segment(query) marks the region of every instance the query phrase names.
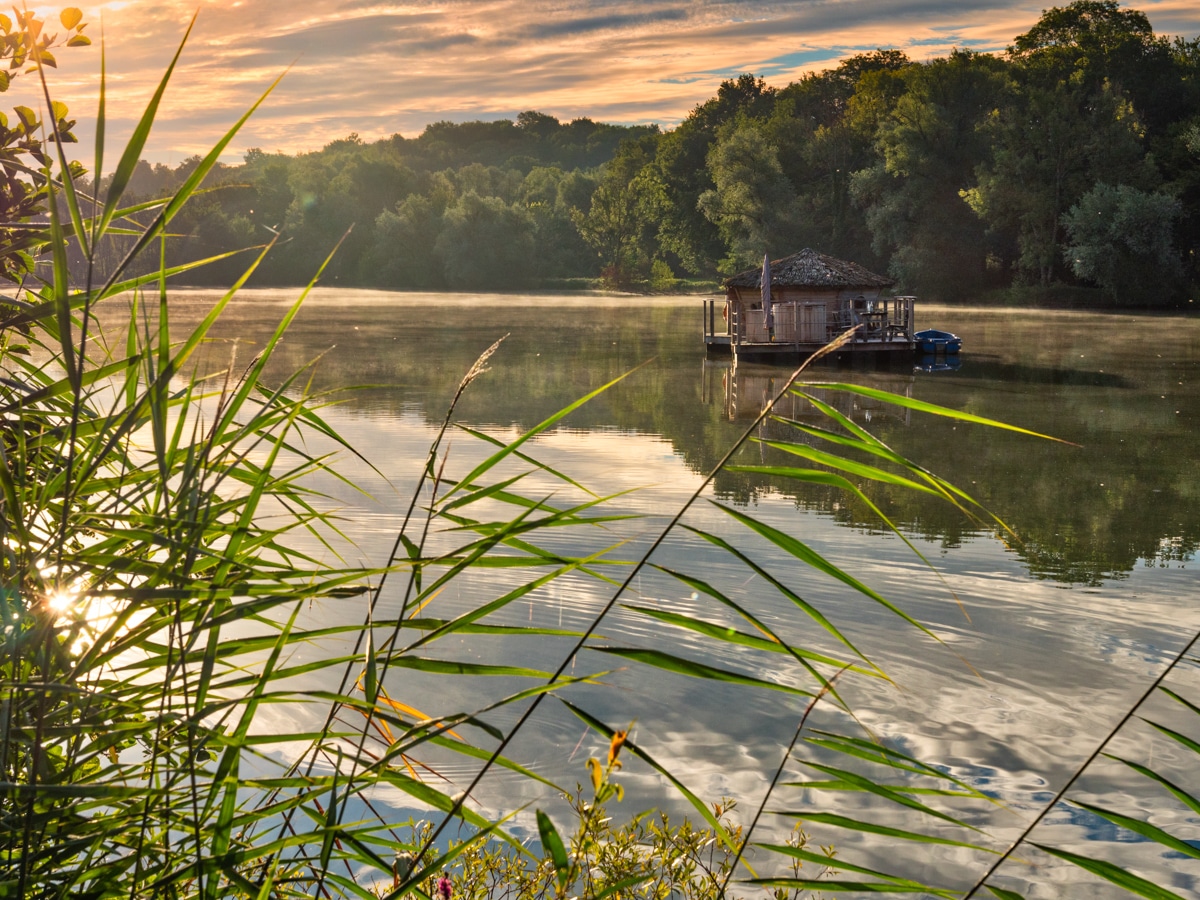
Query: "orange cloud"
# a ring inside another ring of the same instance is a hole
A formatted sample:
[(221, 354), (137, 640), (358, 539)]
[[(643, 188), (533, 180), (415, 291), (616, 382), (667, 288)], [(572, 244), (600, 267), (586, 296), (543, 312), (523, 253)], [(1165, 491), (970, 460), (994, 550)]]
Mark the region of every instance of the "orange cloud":
[[(294, 153), (314, 149), (353, 131), (370, 140), (399, 132), (412, 137), (431, 121), (510, 117), (534, 108), (566, 120), (581, 116), (621, 123), (656, 122), (668, 128), (714, 93), (722, 80), (748, 70), (779, 86), (858, 51), (897, 46), (916, 60), (940, 56), (957, 46), (999, 51), (1037, 20), (1044, 3), (1001, 4), (995, 0), (834, 0), (711, 2), (700, 0), (427, 0), (391, 3), (372, 0), (299, 1), (284, 6), (272, 0), (202, 0), (194, 30), (164, 102), (146, 157), (173, 164), (208, 147), (282, 71), (289, 74), (238, 139), (234, 156), (251, 146)], [(195, 0), (112, 0), (86, 12), (94, 39), (103, 31), (107, 47), (109, 132), (117, 141), (129, 134), (196, 9)], [(81, 120), (80, 139), (91, 141), (82, 123), (93, 116), (99, 93), (99, 55), (95, 47), (61, 53), (53, 89)], [(1200, 12), (1190, 0), (1162, 0), (1140, 4), (1161, 34), (1200, 34)], [(30, 78), (15, 82), (9, 102), (29, 102)]]

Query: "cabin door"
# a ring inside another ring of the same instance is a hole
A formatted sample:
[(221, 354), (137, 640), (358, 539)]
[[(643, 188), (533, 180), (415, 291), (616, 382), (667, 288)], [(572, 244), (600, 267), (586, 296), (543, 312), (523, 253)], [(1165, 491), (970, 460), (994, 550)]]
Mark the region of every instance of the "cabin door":
[(825, 304), (804, 304), (798, 308), (799, 315), (797, 325), (798, 334), (796, 339), (802, 343), (825, 343), (827, 338), (826, 309)]

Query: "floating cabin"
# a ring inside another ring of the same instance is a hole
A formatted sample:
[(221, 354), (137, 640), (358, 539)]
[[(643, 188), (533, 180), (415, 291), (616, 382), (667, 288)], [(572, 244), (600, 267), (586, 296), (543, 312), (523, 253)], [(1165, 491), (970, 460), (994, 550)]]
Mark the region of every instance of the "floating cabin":
[(769, 328), (762, 287), (763, 270), (751, 269), (725, 280), (725, 304), (713, 299), (705, 300), (704, 331), (708, 354), (732, 353), (736, 359), (760, 362), (789, 362), (809, 355), (849, 329), (860, 326), (841, 353), (913, 352), (914, 296), (884, 296), (883, 291), (895, 283), (890, 279), (870, 272), (856, 263), (840, 260), (807, 248), (798, 253), (770, 262), (770, 310), (773, 325)]

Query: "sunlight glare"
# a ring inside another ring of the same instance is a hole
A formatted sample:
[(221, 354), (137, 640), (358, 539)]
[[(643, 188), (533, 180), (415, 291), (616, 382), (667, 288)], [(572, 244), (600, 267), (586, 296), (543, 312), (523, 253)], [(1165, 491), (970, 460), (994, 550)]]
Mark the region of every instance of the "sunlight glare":
[(77, 593), (68, 589), (59, 588), (55, 590), (48, 595), (46, 599), (47, 606), (54, 611), (60, 613), (64, 613), (73, 608), (77, 601), (78, 597)]

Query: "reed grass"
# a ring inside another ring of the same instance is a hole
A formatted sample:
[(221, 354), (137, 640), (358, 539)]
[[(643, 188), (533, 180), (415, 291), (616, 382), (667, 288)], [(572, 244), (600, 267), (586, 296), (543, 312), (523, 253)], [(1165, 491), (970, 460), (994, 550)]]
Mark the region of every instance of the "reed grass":
[[(103, 198), (79, 192), (43, 69), (39, 66), (56, 157), (29, 176), (46, 192), (48, 221), (4, 233), (0, 257), (38, 253), (48, 264), (20, 283), (2, 318), (0, 606), (0, 895), (22, 897), (393, 897), (455, 893), (461, 897), (717, 897), (845, 892), (1012, 898), (1012, 861), (1033, 847), (1142, 897), (1179, 896), (1116, 864), (1040, 843), (1037, 818), (1009, 847), (980, 830), (967, 810), (998, 803), (969, 779), (893, 748), (859, 729), (841, 689), (848, 679), (888, 679), (887, 673), (806, 594), (812, 579), (832, 579), (909, 633), (938, 638), (897, 604), (784, 528), (705, 496), (707, 481), (672, 515), (645, 553), (627, 559), (609, 497), (536, 460), (531, 443), (611, 384), (590, 393), (508, 444), (466, 427), (476, 455), (447, 452), (458, 399), (502, 347), (492, 346), (465, 377), (422, 466), (389, 559), (374, 568), (344, 563), (336, 552), (349, 538), (313, 476), (337, 470), (334, 451), (353, 452), (321, 415), (333, 397), (311, 395), (305, 370), (269, 384), (267, 366), (323, 265), (253, 361), (204, 376), (195, 367), (198, 350), (270, 246), (255, 248), (244, 274), (186, 336), (174, 336), (168, 278), (204, 261), (133, 278), (123, 275), (139, 253), (150, 252), (247, 118), (235, 122), (174, 196), (128, 208), (121, 197), (148, 137), (178, 53), (136, 127)], [(735, 803), (706, 801), (652, 751), (652, 726), (608, 722), (570, 689), (602, 683), (606, 671), (567, 672), (582, 652), (641, 673), (647, 689), (664, 673), (792, 698), (796, 728), (761, 797), (735, 799), (755, 812), (747, 823), (730, 817)], [(891, 448), (815, 394), (801, 367), (761, 417), (787, 392), (806, 398), (825, 425), (775, 418), (791, 437), (767, 442), (781, 463), (739, 469), (840, 489), (864, 503), (863, 479), (929, 494), (1014, 540), (1010, 529), (963, 491)], [(897, 860), (933, 846), (956, 847), (978, 860), (978, 885), (929, 884), (810, 846), (802, 831), (785, 843), (759, 837), (759, 822), (768, 814), (894, 843)], [(554, 699), (608, 744), (608, 757), (588, 762), (591, 795), (555, 783), (507, 753), (545, 699)], [(497, 766), (569, 798), (569, 817), (534, 810), (540, 853), (509, 833), (517, 807), (492, 820), (473, 807), (474, 788)], [(735, 669), (653, 647), (622, 646), (597, 638), (606, 616), (617, 607), (657, 628), (681, 629), (748, 662)], [(608, 814), (624, 792), (616, 773), (630, 759), (667, 780), (691, 806), (696, 825), (647, 814), (615, 827)], [(504, 610), (559, 585), (580, 584), (607, 595), (581, 630), (499, 623)], [(667, 537), (693, 541), (757, 579), (763, 596), (747, 599), (658, 559)], [(1167, 851), (1200, 858), (1191, 841), (1105, 805), (1070, 799), (1074, 777), (1045, 809), (1069, 802)], [(107, 239), (136, 237), (125, 262), (99, 284), (69, 282), (65, 246), (73, 240), (90, 261)], [(459, 648), (498, 633), (519, 647), (561, 641), (559, 665), (543, 671), (513, 657), (484, 663)], [(649, 606), (630, 591), (642, 572), (657, 573), (708, 603), (703, 613)], [(509, 685), (449, 713), (411, 689), (463, 677)], [(844, 392), (989, 427), (1011, 426), (851, 384), (821, 384), (823, 393)], [(1147, 761), (1110, 756), (1199, 816), (1200, 799)], [(904, 828), (834, 811), (847, 793), (904, 811)], [(463, 613), (439, 617), (435, 599), (453, 585), (501, 584)], [(803, 643), (785, 637), (758, 605), (765, 598), (786, 603), (814, 637)], [(1165, 677), (1190, 660), (1191, 644), (1149, 689), (1191, 715), (1200, 709)], [(457, 756), (478, 765), (464, 790), (439, 778), (436, 761)], [(272, 712), (319, 709), (310, 730), (267, 728)], [(99, 332), (93, 312), (99, 304), (128, 306), (121, 333)], [(1153, 718), (1148, 724), (1190, 755), (1200, 746), (1175, 726)], [(397, 798), (430, 811), (425, 825), (397, 825)], [(315, 603), (337, 604), (339, 625), (327, 626), (307, 613)], [(837, 711), (838, 731), (808, 725), (817, 705)], [(727, 525), (718, 532), (692, 513), (697, 502), (717, 510)], [(766, 542), (788, 563), (768, 567), (754, 550)], [(94, 172), (101, 172), (104, 118), (102, 91)], [(802, 755), (804, 745), (843, 761), (835, 765)], [(1075, 775), (1103, 757), (1109, 734)], [(823, 809), (803, 800), (814, 795), (836, 798)], [(563, 531), (585, 552), (563, 552)], [(797, 763), (816, 777), (792, 781)], [(762, 674), (786, 663), (786, 679)], [(754, 441), (760, 418), (738, 442)], [(881, 525), (906, 539), (878, 509)], [(444, 840), (452, 824), (467, 836)]]

